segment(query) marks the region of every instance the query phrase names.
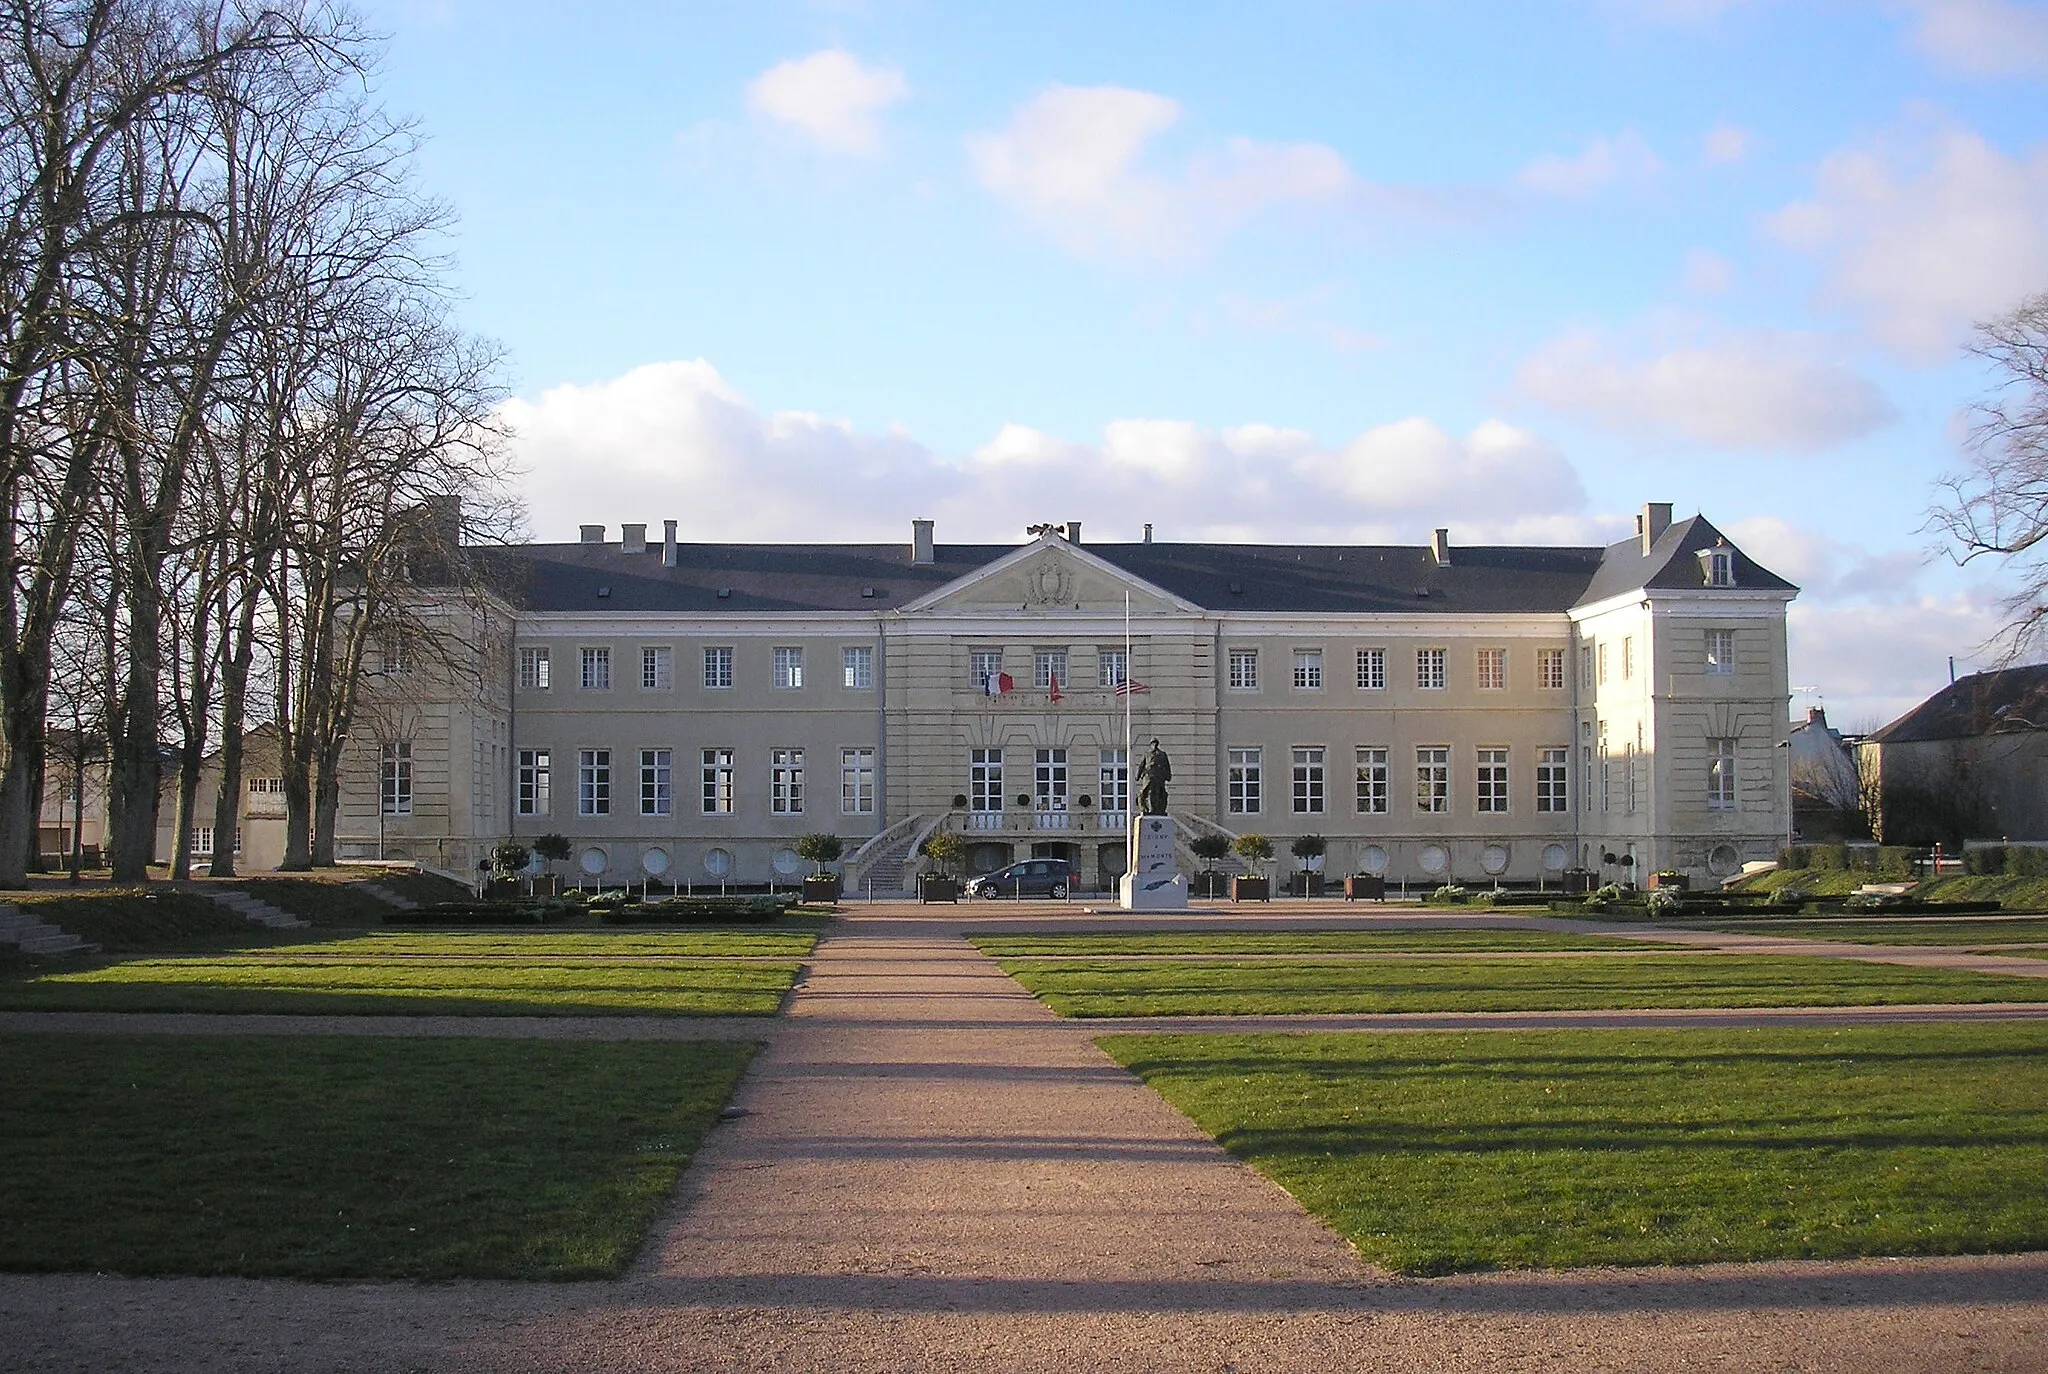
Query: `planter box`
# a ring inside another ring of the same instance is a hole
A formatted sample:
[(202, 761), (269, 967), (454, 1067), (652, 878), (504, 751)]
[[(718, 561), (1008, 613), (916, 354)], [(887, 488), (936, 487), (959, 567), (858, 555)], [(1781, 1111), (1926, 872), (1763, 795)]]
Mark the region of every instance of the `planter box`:
[(958, 883), (952, 876), (927, 874), (920, 877), (918, 890), (920, 901), (925, 902), (947, 901), (958, 902), (961, 891)]
[(1380, 875), (1357, 874), (1345, 877), (1344, 891), (1346, 900), (1385, 900), (1385, 878)]
[(1318, 898), (1325, 895), (1325, 879), (1323, 874), (1315, 872), (1301, 872), (1293, 875), (1290, 887), (1292, 894), (1297, 897)]
[(841, 876), (834, 874), (807, 876), (802, 882), (802, 901), (808, 905), (832, 905), (837, 903), (841, 895)]
[(1271, 896), (1269, 879), (1261, 876), (1242, 876), (1231, 879), (1231, 901), (1269, 901)]
[(1569, 894), (1580, 894), (1592, 892), (1598, 888), (1597, 875), (1590, 870), (1582, 869), (1566, 869), (1562, 875), (1562, 890)]
[(1211, 870), (1196, 874), (1190, 880), (1190, 895), (1213, 899), (1227, 897), (1229, 880), (1224, 874)]
[(1681, 873), (1667, 874), (1652, 873), (1649, 879), (1649, 886), (1653, 889), (1664, 889), (1683, 892), (1689, 890), (1689, 877)]

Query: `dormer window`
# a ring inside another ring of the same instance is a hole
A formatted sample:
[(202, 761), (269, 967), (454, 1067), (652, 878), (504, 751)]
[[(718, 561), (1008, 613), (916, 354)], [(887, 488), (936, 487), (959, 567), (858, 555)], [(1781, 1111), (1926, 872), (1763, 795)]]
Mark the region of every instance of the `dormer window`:
[(1706, 585), (1713, 587), (1731, 587), (1735, 585), (1733, 566), (1733, 551), (1725, 547), (1716, 547), (1701, 551), (1700, 556), (1704, 566)]

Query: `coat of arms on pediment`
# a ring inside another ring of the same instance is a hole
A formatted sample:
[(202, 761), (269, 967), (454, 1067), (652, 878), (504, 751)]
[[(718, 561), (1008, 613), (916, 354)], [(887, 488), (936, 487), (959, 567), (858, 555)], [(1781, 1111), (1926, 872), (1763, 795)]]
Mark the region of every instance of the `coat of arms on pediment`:
[(1025, 575), (1025, 604), (1041, 606), (1069, 603), (1072, 599), (1073, 572), (1063, 559), (1053, 556), (1048, 556), (1039, 560), (1028, 569)]

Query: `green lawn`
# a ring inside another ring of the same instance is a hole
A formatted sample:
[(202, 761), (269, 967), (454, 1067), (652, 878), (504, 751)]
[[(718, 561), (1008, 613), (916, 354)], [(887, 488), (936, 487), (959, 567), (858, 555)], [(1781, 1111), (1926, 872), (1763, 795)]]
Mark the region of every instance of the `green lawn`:
[(968, 937), (978, 950), (994, 958), (1074, 957), (1141, 954), (1201, 955), (1443, 952), (1541, 950), (1588, 950), (1642, 948), (1641, 942), (1611, 937), (1577, 935), (1534, 930), (1477, 928), (1433, 929), (1398, 927), (1380, 930), (1259, 932), (1200, 931), (1059, 935), (976, 935)]
[(1811, 1006), (2048, 1001), (2048, 983), (2028, 978), (1876, 964), (1818, 957), (1676, 954), (1615, 958), (1592, 955), (1565, 960), (1490, 958), (1431, 960), (1217, 964), (1176, 962), (1003, 961), (1002, 968), (1060, 1015), (1074, 1017), (1379, 1013), (1713, 1007)]
[(1406, 1273), (1433, 1274), (1492, 1267), (1664, 1264), (1802, 1257), (2016, 1252), (2048, 1248), (2048, 1025), (2033, 1022), (1872, 1028), (1625, 1032), (1573, 1030), (1394, 1035), (1110, 1036), (1099, 1043), (1234, 1153), (1248, 1160), (1353, 1242), (1366, 1258)]
[(0, 1037), (0, 1257), (4, 1270), (353, 1278), (594, 1278), (622, 1273), (752, 1055), (753, 1044), (245, 1037), (12, 1035)]
[[(497, 953), (493, 936), (377, 936), (269, 951), (142, 959), (0, 981), (0, 1009), (317, 1014), (598, 1015), (774, 1015), (794, 980), (799, 964), (676, 957), (647, 953), (564, 955), (568, 951), (621, 938), (650, 949), (670, 942), (661, 937), (557, 937), (553, 957), (538, 957), (522, 941), (506, 940), (510, 948)], [(677, 947), (699, 946), (707, 934), (671, 937)], [(476, 953), (452, 953), (471, 937), (481, 942)]]
[(1746, 921), (1709, 920), (1683, 922), (1687, 928), (1737, 933), (1901, 946), (1973, 946), (2048, 940), (2048, 920), (2016, 919), (1977, 921), (1931, 918), (1904, 918), (1880, 921), (1848, 919), (1806, 920), (1772, 920), (1760, 918)]
[(348, 938), (295, 944), (280, 954), (292, 958), (312, 956), (438, 958), (586, 958), (619, 959), (651, 957), (761, 957), (800, 958), (814, 952), (818, 937), (816, 930), (767, 927), (742, 927), (731, 929), (697, 929), (668, 932), (621, 930), (537, 931), (379, 932)]

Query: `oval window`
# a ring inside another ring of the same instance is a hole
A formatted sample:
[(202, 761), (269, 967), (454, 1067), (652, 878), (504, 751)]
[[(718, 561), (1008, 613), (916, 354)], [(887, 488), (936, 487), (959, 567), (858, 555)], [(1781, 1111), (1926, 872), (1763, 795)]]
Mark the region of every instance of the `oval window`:
[(1510, 863), (1510, 853), (1507, 847), (1499, 845), (1487, 845), (1481, 855), (1481, 867), (1488, 875), (1497, 876), (1505, 872)]
[(1552, 873), (1562, 872), (1567, 865), (1569, 854), (1563, 845), (1553, 843), (1544, 848), (1542, 859), (1545, 870)]
[(784, 847), (776, 850), (772, 858), (772, 865), (778, 873), (786, 876), (797, 872), (802, 863), (801, 858), (793, 848)]
[(1447, 870), (1449, 857), (1447, 849), (1440, 845), (1432, 844), (1426, 846), (1421, 850), (1418, 861), (1424, 873), (1434, 876), (1443, 874)]
[(593, 846), (583, 850), (579, 858), (579, 867), (585, 875), (596, 876), (604, 873), (608, 867), (608, 857), (604, 849)]
[(734, 864), (732, 853), (721, 848), (714, 848), (705, 855), (704, 866), (706, 871), (714, 877), (723, 878), (732, 871)]
[(1733, 845), (1719, 844), (1711, 851), (1708, 860), (1709, 871), (1715, 876), (1725, 878), (1733, 875), (1741, 869), (1741, 861), (1739, 853)]
[(643, 852), (641, 863), (643, 870), (651, 876), (658, 877), (667, 872), (671, 864), (670, 856), (664, 848), (652, 847)]
[(1383, 874), (1388, 867), (1389, 859), (1387, 851), (1379, 845), (1370, 845), (1365, 848), (1362, 858), (1362, 865), (1365, 872), (1376, 875)]

